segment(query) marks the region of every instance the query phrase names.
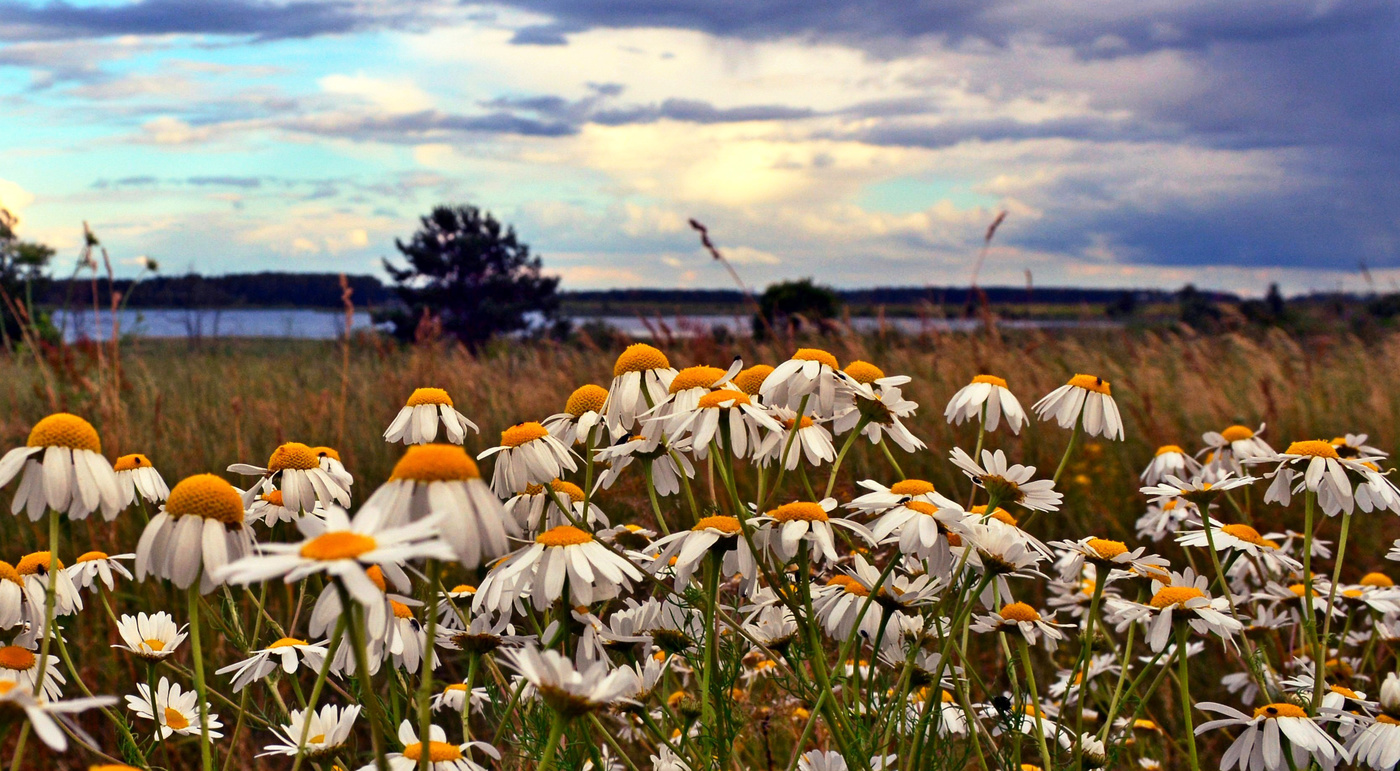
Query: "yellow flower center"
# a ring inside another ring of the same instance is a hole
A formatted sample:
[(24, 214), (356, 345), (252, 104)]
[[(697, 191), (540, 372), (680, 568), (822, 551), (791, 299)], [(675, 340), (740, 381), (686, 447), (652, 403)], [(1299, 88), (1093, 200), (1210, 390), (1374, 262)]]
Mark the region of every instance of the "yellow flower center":
[(716, 530), (726, 534), (733, 535), (741, 532), (740, 522), (736, 517), (719, 515), (701, 518), (692, 529), (693, 531)]
[(1105, 395), (1111, 395), (1110, 383), (1097, 376), (1085, 374), (1076, 374), (1068, 381), (1068, 385), (1099, 393)]
[(455, 585), (450, 591), (455, 594), (460, 594), (464, 593), (469, 594), (473, 594), (478, 590), (475, 586), (464, 584)]
[(1001, 617), (1006, 620), (1020, 622), (1034, 622), (1041, 618), (1039, 613), (1031, 606), (1025, 603), (1019, 602), (1015, 602), (1003, 606), (1000, 611)]
[(394, 600), (390, 600), (391, 609), (395, 617), (399, 619), (413, 619), (413, 613), (410, 607), (403, 603)]
[(348, 531), (326, 532), (308, 542), (300, 548), (300, 555), (305, 558), (320, 561), (326, 561), (354, 559), (377, 548), (377, 541), (372, 537)]
[(127, 454), (119, 457), (113, 465), (113, 470), (119, 472), (132, 470), (142, 467), (149, 467), (152, 465), (147, 456), (140, 454)]
[(1160, 730), (1160, 725), (1149, 719), (1136, 719), (1134, 722), (1134, 728), (1139, 730), (1156, 731)]
[(829, 586), (848, 586), (857, 582), (850, 576), (845, 574), (839, 574), (833, 576), (827, 580), (826, 585)]
[[(1290, 592), (1295, 596), (1301, 598), (1303, 597), (1306, 591), (1306, 586), (1302, 583), (1295, 583), (1288, 587)], [(1317, 597), (1318, 594), (1315, 588), (1312, 593), (1313, 597)]]
[(536, 440), (548, 435), (548, 431), (538, 422), (526, 422), (510, 427), (501, 433), (501, 445), (508, 447), (518, 447), (528, 442)]
[(1180, 605), (1197, 598), (1205, 598), (1205, 593), (1193, 587), (1165, 587), (1156, 593), (1150, 600), (1150, 605), (1157, 609), (1165, 609), (1172, 606)]
[(551, 484), (553, 490), (559, 495), (566, 495), (573, 502), (582, 502), (584, 499), (584, 493), (580, 487), (572, 483), (558, 479), (554, 479)]
[(904, 508), (922, 514), (929, 516), (935, 516), (939, 510), (937, 506), (922, 500), (910, 501), (904, 504)]
[(1230, 524), (1220, 527), (1221, 531), (1238, 539), (1254, 545), (1269, 548), (1274, 548), (1259, 533), (1256, 529), (1248, 525), (1242, 524)]
[(77, 557), (76, 562), (79, 563), (91, 562), (107, 560), (110, 556), (106, 553), (101, 551), (89, 551)]
[(614, 376), (618, 377), (628, 372), (640, 372), (658, 369), (666, 369), (671, 367), (665, 354), (656, 348), (647, 344), (637, 343), (628, 346), (617, 359), (614, 366)]
[(189, 727), (190, 721), (179, 711), (171, 707), (166, 707), (164, 711), (165, 724), (173, 730), (182, 730)]
[(1286, 718), (1308, 718), (1307, 712), (1300, 707), (1287, 703), (1271, 703), (1258, 708), (1253, 712), (1256, 718), (1262, 717), (1267, 719)]
[(983, 383), (1003, 388), (1008, 388), (1007, 381), (1003, 378), (991, 375), (980, 374), (971, 379), (973, 384)]
[(1382, 723), (1392, 725), (1400, 726), (1400, 719), (1395, 718), (1382, 713), (1376, 716), (1376, 721)]
[(786, 430), (791, 430), (795, 424), (801, 429), (808, 428), (812, 426), (814, 422), (810, 416), (803, 415), (800, 420), (800, 422), (794, 419), (785, 419), (781, 422)]
[(816, 361), (826, 365), (833, 370), (839, 369), (838, 361), (835, 356), (830, 353), (820, 349), (812, 348), (800, 348), (790, 357), (794, 360), (811, 361)]
[(1334, 692), (1349, 698), (1357, 699), (1361, 698), (1355, 691), (1340, 685), (1330, 685), (1330, 690)]
[(244, 510), (242, 500), (234, 487), (223, 479), (212, 474), (199, 474), (184, 479), (173, 488), (166, 503), (166, 512), (174, 519), (189, 515), (220, 521), (230, 527), (241, 527), (244, 520)]
[(1101, 558), (1111, 560), (1127, 552), (1127, 547), (1123, 542), (1098, 538), (1090, 538), (1086, 545), (1093, 551), (1098, 554)]
[[(24, 555), (16, 566), (17, 573), (22, 576), (27, 576), (47, 572), (50, 566), (51, 554), (48, 550)], [(64, 568), (64, 563), (60, 560), (56, 563), (59, 569)]]
[(1291, 443), (1284, 454), (1335, 459), (1340, 457), (1335, 447), (1325, 441), (1317, 440), (1305, 440)]
[(829, 518), (825, 510), (818, 503), (810, 502), (793, 502), (782, 505), (767, 514), (778, 522), (788, 522), (800, 520), (810, 522), (826, 522)]
[(121, 764), (101, 764), (89, 766), (89, 771), (140, 771), (134, 767)]
[(1360, 580), (1359, 583), (1364, 586), (1383, 587), (1389, 587), (1394, 586), (1394, 582), (1390, 577), (1383, 573), (1377, 572), (1366, 573)]
[(565, 411), (572, 416), (579, 417), (588, 412), (601, 412), (608, 397), (608, 391), (600, 386), (593, 384), (586, 384), (576, 389), (570, 396), (566, 402)]
[(160, 652), (164, 650), (165, 642), (159, 639), (145, 639), (143, 643), (154, 652)]
[(548, 547), (564, 547), (582, 545), (590, 542), (594, 539), (591, 534), (579, 528), (569, 525), (560, 525), (542, 533), (535, 539), (538, 544)]
[(22, 584), (22, 579), (20, 575), (12, 565), (8, 562), (0, 561), (0, 580), (4, 580), (18, 584)]
[(728, 389), (711, 392), (701, 397), (697, 407), (707, 409), (730, 408), (751, 404), (749, 397), (743, 392)]
[(758, 394), (762, 383), (773, 371), (774, 367), (763, 364), (758, 364), (743, 370), (733, 379), (733, 383), (745, 393), (752, 396)]
[(338, 461), (342, 460), (338, 451), (328, 446), (317, 446), (312, 448), (312, 451), (316, 454), (318, 458), (323, 458), (328, 457), (334, 460)]
[(264, 501), (274, 506), (280, 507), (284, 507), (284, 499), (282, 490), (274, 490), (268, 493), (259, 495), (259, 499)]
[(1249, 439), (1255, 436), (1254, 430), (1242, 425), (1230, 425), (1220, 432), (1222, 437), (1228, 442), (1235, 442)]
[[(998, 521), (1013, 527), (1018, 527), (1018, 521), (1009, 512), (999, 507), (991, 514), (991, 519)], [(971, 513), (981, 516), (986, 516), (986, 505), (979, 505), (972, 508)]]
[(279, 639), (268, 646), (268, 649), (276, 649), (309, 645), (307, 641), (295, 638), (287, 637)]
[(854, 596), (863, 597), (869, 596), (871, 590), (854, 580), (845, 583), (843, 587), (845, 592)]
[(308, 745), (322, 744), (325, 740), (325, 734), (317, 734), (308, 738)]
[(1357, 599), (1362, 597), (1362, 591), (1357, 589), (1349, 589), (1341, 591), (1341, 596), (1352, 599)]
[(931, 483), (927, 481), (919, 479), (907, 479), (895, 483), (888, 488), (892, 494), (899, 495), (915, 496), (928, 494), (935, 491), (935, 486)]
[(406, 406), (413, 407), (424, 405), (443, 405), (452, 406), (454, 403), (447, 391), (440, 388), (425, 387), (415, 389), (406, 402)]
[(387, 584), (380, 566), (373, 565), (366, 569), (366, 575), (378, 588), (382, 592), (387, 592)]
[(441, 443), (410, 446), (396, 464), (391, 475), (391, 479), (404, 479), (423, 483), (449, 481), (464, 481), (480, 478), (480, 472), (476, 463), (461, 446)]
[(34, 425), (28, 437), (27, 447), (64, 447), (87, 450), (98, 453), (102, 452), (100, 438), (94, 427), (86, 419), (67, 413), (55, 413), (44, 418)]
[(307, 470), (319, 467), (319, 458), (309, 445), (297, 442), (290, 442), (282, 445), (274, 450), (269, 459), (268, 466), (269, 471), (273, 472), (286, 469)]
[(856, 360), (847, 365), (844, 371), (847, 375), (857, 382), (868, 385), (885, 377), (885, 373), (878, 367), (862, 360)]
[(34, 667), (37, 659), (33, 652), (20, 646), (10, 645), (0, 649), (0, 668), (16, 671), (27, 671)]
[(453, 692), (464, 692), (467, 690), (467, 686), (463, 683), (448, 684), (444, 689), (444, 693)]
[(668, 392), (674, 394), (687, 390), (697, 388), (709, 388), (724, 376), (725, 371), (715, 367), (701, 365), (685, 368), (680, 370), (673, 379)]
[(1166, 454), (1185, 454), (1185, 451), (1179, 445), (1165, 445), (1158, 448), (1155, 453), (1156, 456), (1160, 456)]

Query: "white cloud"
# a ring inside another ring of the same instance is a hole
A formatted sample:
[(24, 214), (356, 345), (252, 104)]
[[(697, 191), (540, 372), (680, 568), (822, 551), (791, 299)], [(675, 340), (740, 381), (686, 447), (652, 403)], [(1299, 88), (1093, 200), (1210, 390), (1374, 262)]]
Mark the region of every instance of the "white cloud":
[(435, 105), (434, 99), (409, 78), (381, 78), (358, 74), (353, 75), (333, 74), (321, 78), (318, 82), (323, 91), (329, 94), (357, 98), (390, 113), (410, 113), (432, 109)]

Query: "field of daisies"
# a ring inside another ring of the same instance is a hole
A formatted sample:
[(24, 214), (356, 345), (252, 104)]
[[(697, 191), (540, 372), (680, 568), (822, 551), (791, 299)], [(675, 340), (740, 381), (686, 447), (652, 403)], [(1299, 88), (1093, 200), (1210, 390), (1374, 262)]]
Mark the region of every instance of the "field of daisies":
[[(1373, 409), (1393, 368), (1335, 367), (1319, 375), (1306, 353), (1273, 351), (1223, 370), (1179, 347), (1169, 361), (1145, 347), (1086, 351), (980, 350), (945, 367), (937, 350), (840, 357), (822, 348), (789, 348), (761, 363), (695, 344), (678, 353), (638, 343), (608, 352), (612, 378), (573, 382), (541, 411), (539, 382), (568, 380), (564, 367), (482, 364), (464, 384), (445, 367), (370, 365), (341, 390), (341, 438), (350, 386), (393, 398), (357, 402), (348, 420), (375, 425), (376, 446), (321, 446), (322, 436), (283, 436), (281, 417), (328, 414), (330, 388), (263, 409), (280, 436), (244, 430), (250, 406), (241, 395), (179, 416), (161, 394), (138, 417), (119, 400), (72, 399), (91, 408), (34, 413), (0, 457), (0, 503), (8, 503), (0, 587), (0, 761), (14, 769), (507, 769), (851, 771), (946, 769), (1392, 769), (1400, 762), (1400, 587), (1400, 546), (1388, 543), (1400, 502), (1382, 439), (1361, 432), (1395, 428), (1391, 409)], [(11, 377), (0, 405), (14, 420), (33, 411), (43, 388)], [(1182, 427), (1243, 388), (1253, 395), (1228, 422)], [(1326, 435), (1284, 436), (1260, 417), (1284, 411), (1293, 425), (1331, 425)], [(966, 370), (974, 360), (983, 372), (947, 385), (946, 369)], [(198, 468), (208, 446), (237, 461)], [(1144, 364), (1085, 372), (1105, 356)], [(1370, 403), (1347, 394), (1352, 380), (1374, 386)], [(154, 446), (131, 447), (136, 422)], [(1058, 384), (1031, 392), (1023, 384), (1054, 376)], [(170, 438), (199, 435), (182, 453)]]

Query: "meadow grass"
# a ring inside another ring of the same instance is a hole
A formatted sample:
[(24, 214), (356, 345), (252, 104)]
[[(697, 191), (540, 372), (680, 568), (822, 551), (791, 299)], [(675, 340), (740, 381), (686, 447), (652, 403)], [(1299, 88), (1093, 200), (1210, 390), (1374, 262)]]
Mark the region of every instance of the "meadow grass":
[[(402, 346), (359, 337), (346, 349), (341, 343), (285, 340), (129, 341), (121, 348), (121, 387), (115, 389), (110, 347), (99, 367), (95, 349), (72, 348), (39, 367), (32, 357), (0, 358), (0, 449), (22, 445), (33, 422), (56, 410), (89, 417), (101, 433), (107, 457), (139, 451), (149, 456), (168, 482), (241, 462), (263, 464), (274, 447), (288, 440), (334, 446), (355, 476), (357, 502), (387, 478), (403, 447), (384, 444), (382, 433), (415, 386), (447, 388), (458, 408), (482, 428), (465, 443), (472, 454), (495, 444), (502, 428), (559, 412), (571, 390), (584, 383), (608, 384), (622, 341), (581, 339), (567, 345), (542, 342), (499, 344), (478, 357), (445, 345)], [(906, 475), (928, 479), (956, 499), (968, 498), (970, 485), (945, 459), (954, 445), (972, 449), (977, 427), (947, 425), (941, 412), (949, 397), (979, 372), (1001, 375), (1026, 406), (1079, 371), (1108, 379), (1124, 417), (1126, 442), (1090, 441), (1075, 455), (1062, 483), (1066, 505), (1030, 527), (1046, 537), (1100, 536), (1134, 542), (1133, 523), (1143, 510), (1137, 475), (1160, 444), (1199, 448), (1201, 433), (1236, 423), (1269, 425), (1264, 436), (1277, 448), (1291, 441), (1365, 432), (1387, 452), (1400, 452), (1400, 335), (1364, 340), (1343, 336), (1299, 340), (1280, 334), (1199, 336), (1184, 332), (1077, 331), (958, 334), (923, 336), (848, 336), (805, 341), (832, 351), (843, 364), (859, 359), (913, 378), (904, 395), (922, 406), (909, 426), (931, 449), (914, 457), (894, 451)], [(773, 344), (750, 340), (720, 341), (704, 336), (662, 343), (674, 366), (727, 365), (735, 355), (750, 363), (776, 364), (789, 356), (795, 341)], [(99, 693), (124, 694), (145, 676), (133, 662), (105, 652), (115, 634), (108, 640), (86, 635), (72, 644), (89, 684)], [(1015, 438), (1000, 432), (992, 445), (1049, 476), (1064, 450), (1067, 431), (1036, 422)], [(1349, 580), (1383, 566), (1382, 556), (1398, 529), (1392, 516), (1357, 518), (1347, 570)], [(134, 548), (142, 517), (128, 513), (114, 523), (66, 523), (65, 543), (117, 553)], [(886, 459), (862, 440), (851, 454), (836, 494), (843, 501), (854, 496), (854, 479), (891, 480)], [(608, 497), (613, 522), (650, 520), (644, 488), (631, 474)], [(4, 558), (13, 562), (45, 541), (42, 527), (20, 517), (3, 519)], [(140, 592), (142, 610), (177, 609), (179, 596), (152, 583), (123, 585), (122, 590)], [(250, 759), (266, 732), (244, 730), (233, 758)], [(114, 732), (98, 716), (82, 720), (110, 748)], [(272, 591), (268, 606), (290, 609), (291, 591)], [(236, 659), (215, 637), (208, 655), (219, 662)], [(36, 760), (82, 767), (78, 759), (34, 752)], [(1272, 518), (1267, 527), (1301, 529), (1301, 523)], [(783, 728), (789, 745), (801, 730), (801, 723)], [(1196, 698), (1219, 696), (1204, 682)]]

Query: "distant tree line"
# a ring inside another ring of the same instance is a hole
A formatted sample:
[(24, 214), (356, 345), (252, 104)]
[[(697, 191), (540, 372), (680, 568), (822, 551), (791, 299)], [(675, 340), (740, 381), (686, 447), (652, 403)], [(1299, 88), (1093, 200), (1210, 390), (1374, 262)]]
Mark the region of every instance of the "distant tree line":
[[(128, 308), (308, 307), (319, 308), (343, 308), (339, 274), (324, 273), (261, 272), (207, 276), (192, 273), (180, 276), (157, 276), (141, 280), (133, 292), (131, 280), (117, 279), (112, 289), (129, 296)], [(71, 281), (64, 279), (48, 281), (36, 302), (52, 306), (70, 303), (77, 307), (92, 307), (92, 282), (88, 277)], [(393, 299), (393, 294), (377, 277), (369, 275), (352, 275), (347, 277), (353, 292), (352, 301), (359, 307), (384, 305)], [(102, 279), (98, 288), (99, 297), (106, 303), (106, 280)]]

